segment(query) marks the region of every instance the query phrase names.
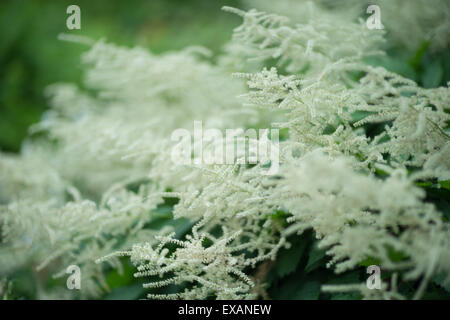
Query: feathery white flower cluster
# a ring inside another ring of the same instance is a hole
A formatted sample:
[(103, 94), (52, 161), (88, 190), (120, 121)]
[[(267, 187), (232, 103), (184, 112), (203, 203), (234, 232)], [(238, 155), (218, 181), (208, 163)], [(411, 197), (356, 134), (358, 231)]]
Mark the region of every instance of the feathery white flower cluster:
[[(16, 268), (27, 263), (33, 264), (38, 272), (55, 263), (61, 269), (51, 268), (56, 270), (55, 278), (65, 276), (67, 266), (74, 264), (82, 268), (83, 275), (81, 284), (83, 296), (97, 296), (101, 293), (99, 285), (107, 288), (101, 266), (94, 264), (92, 260), (97, 257), (106, 255), (115, 250), (129, 247), (132, 243), (153, 237), (155, 233), (151, 230), (143, 230), (143, 226), (151, 220), (150, 211), (155, 208), (158, 203), (162, 202), (162, 197), (155, 192), (153, 186), (142, 186), (138, 193), (129, 192), (124, 189), (119, 189), (109, 194), (104, 203), (98, 207), (96, 203), (88, 200), (82, 200), (77, 196), (73, 202), (69, 202), (61, 207), (55, 199), (43, 200), (32, 198), (27, 198), (15, 201), (2, 208), (0, 219), (2, 230), (2, 240), (0, 269), (4, 272), (12, 271)], [(114, 268), (121, 268), (120, 262), (116, 259), (108, 260)], [(142, 196), (153, 193), (154, 197)]]
[[(2, 155), (0, 159), (0, 200), (5, 204), (1, 209), (2, 251), (2, 273), (12, 271), (28, 263), (33, 264), (40, 270), (50, 265), (61, 277), (67, 265), (76, 264), (80, 266), (83, 274), (82, 293), (85, 297), (99, 295), (98, 282), (105, 287), (101, 266), (92, 261), (115, 250), (125, 249), (145, 235), (151, 243), (152, 233), (142, 228), (151, 220), (151, 211), (163, 202), (163, 182), (150, 182), (148, 177), (153, 157), (166, 150), (172, 130), (201, 117), (210, 125), (222, 127), (224, 122), (238, 122), (232, 111), (240, 107), (235, 97), (243, 90), (243, 85), (226, 76), (201, 57), (205, 50), (193, 48), (177, 53), (155, 56), (142, 49), (127, 50), (99, 41), (83, 57), (83, 61), (93, 67), (87, 74), (86, 85), (96, 95), (84, 93), (72, 85), (54, 85), (48, 90), (53, 108), (46, 114), (41, 123), (33, 126), (31, 138), (25, 143), (21, 156)], [(209, 106), (222, 110), (219, 118)], [(139, 186), (139, 191), (130, 191), (132, 185)], [(124, 78), (129, 85), (124, 91)], [(185, 70), (181, 76), (178, 70)], [(118, 261), (112, 261), (118, 267)]]
[[(321, 152), (317, 150), (284, 167), (285, 172), (281, 174), (284, 178), (277, 189), (271, 194), (272, 200), (292, 213), (292, 217), (288, 218), (290, 224), (284, 231), (286, 236), (295, 233), (300, 233), (312, 227), (320, 241), (319, 246), (330, 249), (326, 252), (332, 257), (328, 266), (335, 265), (335, 271), (339, 273), (356, 268), (358, 264), (369, 257), (375, 260), (385, 270), (395, 271), (404, 270), (403, 280), (415, 280), (422, 276), (422, 284), (414, 297), (421, 297), (427, 282), (434, 273), (448, 274), (450, 266), (449, 253), (450, 241), (448, 223), (443, 222), (442, 216), (431, 203), (423, 203), (424, 191), (415, 186), (404, 169), (394, 169), (389, 172), (389, 177), (383, 181), (371, 175), (368, 176), (354, 171), (355, 166), (349, 158), (337, 157), (331, 160)], [(394, 252), (401, 252), (406, 258), (400, 262), (392, 259)]]
[(387, 46), (394, 47), (399, 45), (412, 51), (416, 50), (425, 42), (429, 42), (431, 49), (436, 51), (447, 48), (450, 43), (450, 3), (445, 0), (418, 0), (414, 1), (402, 0), (317, 0), (280, 0), (276, 1), (264, 0), (245, 0), (247, 7), (278, 14), (291, 18), (295, 22), (305, 23), (312, 17), (316, 16), (335, 21), (336, 25), (360, 19), (366, 20), (369, 15), (366, 9), (371, 5), (376, 5), (380, 8), (381, 20), (382, 24), (387, 31)]
[[(48, 268), (60, 277), (68, 265), (77, 264), (83, 269), (83, 296), (100, 295), (98, 284), (105, 286), (101, 261), (107, 261), (120, 269), (120, 257), (128, 256), (137, 267), (136, 277), (148, 277), (149, 298), (243, 299), (257, 297), (259, 284), (251, 276), (260, 262), (276, 259), (281, 248), (290, 246), (288, 239), (312, 228), (331, 259), (328, 265), (338, 273), (357, 268), (366, 259), (376, 260), (384, 270), (392, 271), (391, 282), (376, 294), (358, 284), (323, 287), (328, 291), (359, 290), (367, 298), (409, 298), (396, 290), (400, 283), (421, 280), (413, 297), (421, 298), (434, 274), (443, 274), (445, 281), (450, 282), (450, 227), (434, 205), (425, 201), (425, 191), (416, 184), (424, 179), (432, 179), (434, 188), (450, 178), (449, 110), (450, 92), (448, 87), (424, 89), (412, 81), (390, 72), (363, 64), (363, 58), (378, 53), (384, 34), (350, 20), (344, 12), (333, 13), (309, 3), (315, 15), (294, 25), (285, 16), (225, 8), (243, 17), (244, 23), (235, 30), (234, 37), (217, 64), (211, 63), (199, 47), (157, 56), (139, 48), (122, 49), (99, 40), (82, 59), (90, 66), (85, 83), (87, 93), (71, 85), (60, 85), (49, 88), (53, 109), (35, 126), (21, 156), (0, 155), (0, 201), (5, 204), (0, 210), (0, 271), (8, 272), (30, 263), (39, 270)], [(280, 173), (273, 176), (264, 176), (265, 164), (245, 165), (185, 165), (170, 163), (171, 132), (179, 127), (188, 128), (200, 118), (208, 128), (256, 127), (273, 124), (287, 131), (280, 144)], [(155, 230), (146, 227), (153, 220), (152, 211), (168, 197), (179, 200), (172, 210), (174, 219), (187, 218), (194, 224), (186, 236), (174, 235), (169, 227)], [(175, 293), (159, 293), (153, 290), (174, 285)], [(392, 257), (401, 252), (402, 260)], [(244, 109), (237, 97), (244, 100)], [(370, 133), (369, 126), (378, 130)], [(269, 64), (278, 66), (264, 69)]]
[[(450, 146), (450, 136), (447, 129), (450, 115), (446, 112), (450, 95), (448, 88), (423, 89), (411, 80), (405, 78), (381, 68), (375, 68), (357, 63), (342, 61), (328, 66), (318, 77), (306, 78), (299, 80), (294, 76), (279, 76), (275, 68), (255, 74), (238, 74), (248, 79), (249, 88), (254, 90), (244, 96), (249, 106), (263, 106), (279, 109), (287, 110), (287, 120), (277, 125), (289, 129), (291, 141), (297, 143), (299, 147), (309, 150), (322, 147), (331, 155), (338, 154), (353, 155), (358, 157), (363, 165), (378, 163), (387, 163), (382, 154), (388, 154), (392, 165), (423, 167), (427, 170), (416, 173), (415, 178), (436, 177), (442, 180), (448, 180), (450, 171), (447, 160)], [(373, 137), (368, 137), (363, 130), (354, 129), (368, 123), (372, 124), (379, 123), (385, 124), (384, 130)], [(352, 80), (347, 76), (354, 71), (364, 72), (364, 76), (357, 80)], [(356, 117), (362, 118), (356, 122)]]
[(247, 70), (248, 61), (263, 62), (270, 59), (276, 60), (278, 66), (284, 68), (289, 73), (307, 72), (311, 74), (319, 74), (328, 64), (344, 59), (357, 59), (378, 53), (377, 47), (383, 40), (381, 31), (374, 32), (366, 28), (363, 22), (355, 23), (349, 20), (341, 19), (332, 22), (327, 16), (313, 16), (305, 23), (293, 25), (287, 17), (261, 12), (254, 9), (247, 12), (225, 6), (224, 10), (237, 14), (243, 18), (243, 24), (235, 29), (232, 42), (227, 46), (226, 55), (221, 62), (226, 65), (231, 65), (236, 69)]
[[(232, 247), (228, 246), (241, 232), (229, 235), (225, 226), (223, 230), (223, 236), (218, 239), (211, 234), (204, 232), (200, 235), (196, 232), (194, 227), (193, 236), (187, 236), (185, 241), (178, 240), (173, 238), (174, 234), (162, 237), (156, 237), (160, 242), (155, 250), (149, 243), (134, 245), (130, 252), (117, 252), (119, 256), (127, 255), (131, 257), (132, 262), (139, 266), (135, 277), (143, 277), (162, 276), (168, 273), (174, 274), (169, 279), (157, 280), (144, 284), (144, 288), (157, 288), (173, 284), (178, 284), (186, 282), (193, 283), (190, 287), (186, 288), (184, 292), (165, 295), (155, 294), (149, 294), (147, 298), (166, 299), (206, 299), (213, 296), (219, 299), (229, 299), (238, 296), (245, 298), (255, 297), (248, 292), (253, 285), (253, 281), (240, 270), (245, 261), (242, 257), (235, 257), (230, 253), (243, 249), (238, 246)], [(164, 246), (168, 244), (173, 244), (179, 247), (172, 253)], [(210, 240), (212, 244), (205, 247), (205, 240)], [(112, 256), (107, 256), (108, 261)]]

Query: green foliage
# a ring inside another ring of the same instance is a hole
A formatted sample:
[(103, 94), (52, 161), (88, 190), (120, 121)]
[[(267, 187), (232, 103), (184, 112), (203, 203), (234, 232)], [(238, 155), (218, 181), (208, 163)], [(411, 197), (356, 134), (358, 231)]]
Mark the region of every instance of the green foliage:
[(308, 273), (315, 270), (316, 269), (325, 264), (324, 262), (326, 255), (326, 250), (318, 247), (318, 242), (314, 242), (312, 245), (311, 250), (310, 249), (308, 260), (306, 265), (305, 270)]
[(0, 279), (0, 300), (11, 300), (14, 298), (13, 293), (13, 283), (6, 278), (2, 278), (4, 279)]
[(140, 45), (158, 53), (170, 50), (179, 50), (192, 45), (201, 45), (209, 48), (214, 52), (218, 52), (223, 43), (229, 38), (232, 28), (240, 22), (237, 17), (221, 14), (220, 9), (224, 4), (238, 6), (239, 0), (204, 1), (200, 0), (160, 0), (144, 1), (140, 0), (120, 1), (96, 0), (57, 1), (23, 0), (8, 0), (0, 2), (0, 68), (2, 75), (0, 82), (0, 150), (18, 152), (22, 141), (27, 135), (29, 126), (38, 121), (48, 105), (44, 93), (46, 87), (51, 84), (64, 81), (82, 85), (79, 58), (85, 47), (57, 40), (58, 33), (68, 33), (66, 26), (66, 8), (72, 4), (80, 5), (82, 18), (81, 30), (71, 30), (69, 34), (78, 34), (95, 39), (105, 38), (116, 43), (124, 45)]
[[(360, 15), (350, 0), (349, 12), (321, 1), (308, 5), (300, 0), (294, 5), (303, 10), (283, 12), (292, 19), (254, 10), (224, 9), (238, 16), (220, 13), (221, 1), (151, 1), (133, 2), (81, 1), (83, 30), (70, 33), (95, 39), (106, 38), (126, 47), (99, 40), (81, 57), (87, 72), (83, 78), (78, 70), (80, 45), (56, 41), (56, 34), (66, 31), (64, 21), (67, 2), (46, 3), (5, 1), (0, 4), (1, 23), (0, 66), (5, 76), (0, 79), (0, 149), (17, 153), (30, 125), (35, 122), (20, 154), (0, 154), (0, 271), (14, 279), (14, 287), (7, 280), (0, 280), (0, 298), (68, 298), (139, 299), (143, 298), (186, 299), (362, 299), (444, 298), (448, 296), (450, 263), (449, 248), (450, 191), (448, 82), (450, 78), (450, 53), (430, 35), (426, 23), (423, 36), (407, 49), (393, 24), (387, 38), (392, 42), (384, 56), (375, 55), (383, 48), (383, 32), (370, 31), (356, 20)], [(268, 177), (261, 174), (270, 164), (184, 166), (170, 163), (170, 133), (198, 119), (223, 129), (238, 126), (257, 129), (274, 125), (280, 128), (281, 172)], [(65, 268), (73, 263), (82, 267), (82, 291), (74, 293), (65, 289)], [(370, 292), (365, 285), (367, 266), (382, 265), (383, 290)], [(62, 81), (73, 83), (48, 87), (50, 102), (43, 97), (46, 85)], [(240, 17), (243, 25), (235, 29), (232, 41), (223, 46)], [(261, 6), (283, 10), (281, 4), (261, 1)], [(416, 14), (421, 6), (410, 5), (407, 9)], [(47, 104), (52, 108), (38, 121)], [(440, 12), (432, 9), (429, 14), (440, 18)], [(241, 6), (238, 0), (226, 3)], [(210, 48), (186, 48), (195, 45)]]
[(277, 259), (277, 262), (274, 268), (276, 272), (277, 277), (282, 278), (290, 274), (296, 270), (301, 258), (305, 251), (307, 244), (305, 237), (299, 237), (301, 238), (294, 239), (291, 243), (291, 247), (288, 249), (281, 250)]

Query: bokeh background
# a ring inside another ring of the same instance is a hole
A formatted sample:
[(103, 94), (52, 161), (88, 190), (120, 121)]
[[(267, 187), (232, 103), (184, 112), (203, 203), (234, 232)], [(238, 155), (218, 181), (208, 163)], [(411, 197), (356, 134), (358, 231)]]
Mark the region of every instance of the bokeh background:
[[(220, 8), (225, 5), (248, 9), (250, 1), (242, 0), (129, 0), (125, 1), (97, 0), (0, 0), (0, 151), (18, 152), (31, 124), (38, 122), (48, 106), (44, 92), (48, 85), (59, 82), (70, 82), (82, 86), (83, 71), (80, 64), (80, 55), (88, 48), (80, 44), (57, 40), (58, 34), (63, 33), (86, 36), (95, 40), (104, 38), (113, 43), (128, 46), (141, 46), (155, 53), (181, 49), (187, 46), (198, 45), (204, 46), (216, 53), (220, 53), (223, 44), (231, 38), (232, 30), (241, 23), (241, 19), (235, 15), (225, 13)], [(431, 51), (426, 41), (415, 47), (411, 48), (398, 43), (390, 42), (386, 56), (368, 61), (371, 65), (381, 65), (390, 70), (414, 80), (424, 87), (435, 87), (446, 84), (450, 79), (450, 48), (439, 51)], [(114, 270), (107, 277), (107, 282), (112, 291), (104, 299), (133, 299), (143, 297), (142, 285), (134, 281), (132, 265), (125, 264), (124, 274), (120, 275)], [(22, 270), (16, 277), (15, 289), (20, 297), (33, 298), (36, 290), (29, 270)], [(78, 4), (81, 9), (81, 30), (67, 30), (66, 25), (67, 14), (65, 9), (72, 4)], [(297, 298), (284, 289), (277, 297), (284, 298)], [(320, 263), (325, 255), (320, 255), (316, 262)], [(361, 0), (361, 8), (368, 1)], [(287, 284), (296, 282), (289, 278)], [(313, 238), (310, 234), (305, 237)]]
[[(80, 84), (82, 73), (80, 66), (80, 54), (88, 48), (78, 44), (58, 40), (57, 35), (62, 32), (86, 36), (96, 40), (102, 38), (117, 44), (129, 46), (139, 45), (149, 49), (155, 53), (181, 49), (189, 45), (202, 45), (217, 53), (225, 41), (231, 37), (232, 29), (241, 23), (239, 17), (221, 11), (222, 5), (240, 6), (240, 0), (140, 0), (115, 1), (99, 0), (92, 1), (57, 0), (1, 0), (0, 5), (0, 151), (18, 152), (22, 141), (26, 135), (28, 127), (33, 123), (37, 122), (47, 106), (44, 91), (47, 85), (57, 82), (71, 82)], [(66, 8), (73, 3), (81, 7), (81, 30), (68, 30), (66, 26)]]

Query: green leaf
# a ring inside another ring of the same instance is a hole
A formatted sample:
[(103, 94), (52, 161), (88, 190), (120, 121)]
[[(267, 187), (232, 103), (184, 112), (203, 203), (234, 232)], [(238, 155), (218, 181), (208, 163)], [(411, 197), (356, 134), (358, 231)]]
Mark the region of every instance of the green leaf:
[(305, 250), (307, 244), (307, 240), (300, 236), (300, 241), (293, 242), (291, 248), (280, 251), (275, 268), (276, 273), (279, 277), (283, 277), (295, 271), (302, 256)]
[(388, 70), (399, 74), (409, 79), (416, 80), (417, 76), (416, 72), (411, 66), (411, 65), (406, 62), (402, 56), (398, 55), (392, 55), (394, 56), (371, 57), (364, 59), (368, 64), (376, 67), (379, 66), (383, 67)]
[(360, 262), (359, 265), (362, 266), (367, 267), (371, 265), (380, 265), (381, 263), (382, 262), (378, 259), (372, 257), (368, 257)]
[(152, 218), (164, 218), (169, 219), (173, 218), (173, 213), (172, 215), (173, 210), (173, 206), (164, 204), (159, 206), (156, 209), (152, 210)]
[(450, 190), (450, 180), (443, 180), (445, 181), (440, 181), (439, 183), (441, 187), (446, 189), (449, 190)]
[(352, 120), (352, 122), (356, 122), (361, 120), (365, 118), (370, 115), (374, 114), (373, 112), (363, 111), (356, 111), (351, 114)]
[(325, 264), (326, 254), (326, 249), (322, 249), (318, 248), (318, 241), (315, 241), (311, 247), (309, 254), (308, 260), (306, 265), (305, 270), (307, 273), (312, 271)]
[(433, 183), (429, 181), (424, 181), (426, 182), (416, 182), (415, 184), (420, 187), (423, 187), (424, 188), (433, 186)]
[(438, 87), (442, 80), (443, 74), (443, 67), (440, 59), (437, 59), (432, 62), (427, 68), (423, 74), (421, 78), (423, 86), (426, 88), (431, 88)]
[(389, 246), (388, 249), (388, 255), (391, 261), (396, 262), (400, 262), (408, 258), (408, 255), (401, 251), (399, 251)]
[(194, 224), (194, 223), (189, 220), (189, 219), (184, 218), (181, 218), (173, 220), (173, 224), (175, 231), (175, 236), (176, 238), (180, 238), (189, 231)]
[(440, 212), (442, 212), (444, 216), (444, 219), (450, 220), (450, 190), (444, 187), (440, 187), (442, 188), (431, 188), (425, 189), (427, 194), (426, 199), (427, 202), (432, 202)]
[[(361, 283), (361, 270), (352, 271), (342, 274), (335, 274), (333, 279), (332, 279), (326, 284), (333, 285), (350, 284)], [(331, 300), (358, 300), (363, 299), (359, 292), (353, 292), (332, 293), (330, 297)]]
[(123, 271), (122, 269), (122, 274), (119, 273), (118, 269), (114, 269), (110, 271), (106, 277), (106, 282), (109, 288), (109, 289), (113, 290), (119, 287), (125, 286), (131, 284), (135, 279), (133, 275), (135, 271), (134, 267), (131, 264), (129, 260), (124, 262), (122, 265)]
[(320, 292), (321, 284), (319, 281), (313, 280), (311, 281), (307, 281), (301, 284), (297, 289), (292, 297), (292, 299), (297, 300), (316, 300), (319, 298)]
[(327, 282), (327, 284), (334, 284), (332, 285), (341, 284), (349, 284), (360, 283), (361, 281), (360, 276), (361, 278), (361, 270), (354, 270), (356, 271), (351, 271), (341, 274), (334, 274), (334, 278)]
[(319, 298), (321, 285), (324, 279), (321, 275), (317, 273), (312, 275), (307, 275), (301, 272), (297, 272), (292, 274), (284, 279), (277, 285), (273, 287), (269, 294), (272, 299), (293, 300), (313, 300)]
[(445, 283), (446, 278), (446, 274), (442, 272), (442, 273), (435, 275), (434, 279), (433, 277), (433, 282), (438, 285), (444, 289), (448, 292), (450, 292), (450, 282)]
[(134, 300), (139, 299), (141, 295), (145, 292), (145, 289), (141, 286), (143, 285), (138, 283), (131, 285), (117, 288), (105, 297), (105, 300)]
[(430, 41), (424, 41), (415, 53), (413, 57), (410, 59), (409, 64), (411, 66), (416, 70), (419, 68), (422, 62), (423, 58), (425, 54), (428, 50), (430, 43)]

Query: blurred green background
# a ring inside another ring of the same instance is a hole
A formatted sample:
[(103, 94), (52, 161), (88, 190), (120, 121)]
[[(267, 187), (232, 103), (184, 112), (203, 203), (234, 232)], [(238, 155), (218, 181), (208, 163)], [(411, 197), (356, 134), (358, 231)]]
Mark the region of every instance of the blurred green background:
[[(1, 0), (0, 8), (0, 151), (18, 152), (22, 141), (30, 124), (37, 122), (47, 105), (43, 90), (49, 85), (56, 82), (69, 82), (80, 83), (82, 75), (80, 67), (80, 54), (88, 48), (79, 44), (58, 40), (57, 35), (62, 32), (86, 36), (96, 40), (102, 38), (117, 44), (130, 46), (139, 45), (147, 48), (156, 53), (183, 48), (190, 45), (204, 45), (217, 53), (225, 41), (231, 38), (232, 31), (240, 22), (239, 17), (222, 12), (222, 5), (240, 6), (239, 0), (138, 0), (116, 1), (96, 0), (92, 1), (60, 0)], [(81, 30), (68, 30), (66, 26), (67, 13), (66, 8), (72, 4), (77, 4), (81, 10)]]

